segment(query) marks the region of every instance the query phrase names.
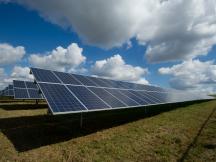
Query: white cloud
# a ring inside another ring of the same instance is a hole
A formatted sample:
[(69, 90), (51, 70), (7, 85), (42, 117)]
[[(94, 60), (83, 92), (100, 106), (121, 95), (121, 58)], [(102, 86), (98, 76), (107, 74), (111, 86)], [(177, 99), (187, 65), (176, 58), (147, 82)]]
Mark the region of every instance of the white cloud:
[(151, 62), (156, 62), (176, 60), (184, 60), (194, 58), (199, 55), (206, 55), (213, 45), (216, 44), (216, 0), (168, 0), (164, 1), (158, 0), (111, 0), (107, 1), (95, 0), (79, 0), (81, 1), (73, 0), (45, 0), (16, 0), (16, 2), (38, 11), (42, 17), (51, 22), (61, 26), (71, 28), (77, 32), (78, 34), (85, 42), (102, 47), (109, 48), (116, 47), (128, 42), (132, 38), (136, 38), (140, 44), (148, 45), (147, 48), (146, 58)]
[(137, 66), (135, 67), (131, 65), (126, 64), (122, 57), (121, 56), (117, 54), (112, 57), (108, 58), (108, 59), (96, 61), (94, 65), (92, 66), (91, 70), (92, 74), (99, 76), (106, 77), (104, 78), (109, 78), (118, 80), (122, 80), (136, 82), (148, 84), (148, 82), (149, 81), (145, 80), (144, 76), (148, 71), (147, 69)]
[(6, 85), (3, 81), (6, 75), (4, 69), (5, 68), (0, 68), (0, 89), (1, 91), (4, 87), (5, 88)]
[(73, 43), (66, 48), (64, 48), (60, 46), (55, 49), (52, 51), (47, 53), (47, 55), (32, 54), (29, 59), (30, 63), (34, 66), (43, 68), (61, 71), (68, 71), (70, 72), (78, 70), (77, 68), (83, 63), (85, 62), (86, 58), (82, 53), (83, 49), (79, 47), (76, 43)]
[(33, 80), (33, 75), (30, 74), (30, 70), (29, 67), (25, 67), (15, 66), (12, 71), (11, 76), (13, 78), (18, 78), (16, 79), (20, 78), (22, 80)]
[(159, 69), (159, 73), (163, 75), (169, 75), (172, 77), (170, 81), (170, 84), (173, 88), (178, 89), (192, 89), (201, 91), (202, 90), (208, 91), (212, 91), (216, 89), (216, 66), (214, 63), (214, 61), (210, 61), (202, 62), (198, 60), (187, 60), (189, 61), (184, 61), (183, 63), (169, 67), (164, 68), (164, 67)]
[(26, 52), (25, 53), (25, 48), (22, 46), (20, 46), (14, 47), (8, 44), (4, 43), (0, 44), (0, 65), (5, 65), (12, 64), (16, 62), (21, 60), (25, 54)]

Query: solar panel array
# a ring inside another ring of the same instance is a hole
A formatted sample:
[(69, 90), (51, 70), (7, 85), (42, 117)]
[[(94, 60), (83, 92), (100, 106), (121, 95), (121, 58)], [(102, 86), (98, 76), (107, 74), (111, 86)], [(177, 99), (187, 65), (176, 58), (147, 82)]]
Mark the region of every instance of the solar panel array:
[(199, 99), (197, 96), (188, 96), (184, 94), (178, 92), (172, 92), (159, 87), (125, 82), (87, 76), (66, 73), (54, 71), (35, 68), (31, 68), (31, 72), (34, 76), (35, 80), (44, 96), (48, 104), (52, 114), (60, 114), (73, 113), (93, 111), (106, 110), (137, 107), (177, 102)]
[(37, 86), (34, 82), (26, 81), (15, 80), (13, 81), (14, 91), (14, 98), (17, 99), (43, 99), (42, 95), (39, 92), (39, 90)]
[(8, 85), (10, 86), (7, 86), (4, 90), (0, 91), (0, 96), (14, 96), (13, 85)]

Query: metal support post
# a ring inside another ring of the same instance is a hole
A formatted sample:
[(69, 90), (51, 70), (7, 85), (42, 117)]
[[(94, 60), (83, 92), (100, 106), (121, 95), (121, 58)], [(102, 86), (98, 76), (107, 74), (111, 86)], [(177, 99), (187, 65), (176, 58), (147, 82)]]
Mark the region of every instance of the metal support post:
[(80, 116), (80, 128), (84, 127), (83, 126), (83, 115), (81, 111)]

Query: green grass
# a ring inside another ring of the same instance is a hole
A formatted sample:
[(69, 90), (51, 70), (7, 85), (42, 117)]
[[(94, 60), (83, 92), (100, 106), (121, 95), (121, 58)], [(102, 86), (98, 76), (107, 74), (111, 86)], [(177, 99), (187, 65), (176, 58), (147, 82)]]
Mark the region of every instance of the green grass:
[(79, 128), (79, 114), (59, 116), (55, 117), (46, 115), (46, 105), (41, 104), (39, 110), (29, 102), (27, 105), (14, 103), (0, 103), (0, 161), (87, 161), (181, 161), (216, 161), (216, 114), (215, 110), (216, 106), (216, 101), (208, 101), (208, 102), (184, 104), (180, 105), (169, 105), (153, 107), (147, 109), (147, 115), (144, 109), (132, 109), (120, 111), (112, 111), (83, 114), (84, 120), (84, 124), (82, 129)]

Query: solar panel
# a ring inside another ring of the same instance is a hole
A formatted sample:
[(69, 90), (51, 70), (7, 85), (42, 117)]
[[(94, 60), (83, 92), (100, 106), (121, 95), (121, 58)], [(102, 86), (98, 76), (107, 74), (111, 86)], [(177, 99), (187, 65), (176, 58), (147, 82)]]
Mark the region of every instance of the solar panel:
[(96, 86), (103, 87), (110, 87), (112, 86), (103, 81), (98, 78), (93, 77), (89, 77), (87, 78), (98, 85)]
[(15, 90), (11, 89), (9, 91), (9, 96), (14, 96), (14, 91)]
[(29, 96), (30, 99), (42, 99), (43, 98), (41, 94), (40, 94), (38, 89), (27, 89)]
[(122, 102), (117, 98), (115, 97), (104, 89), (102, 88), (90, 87), (88, 88), (98, 96), (100, 96), (100, 98), (110, 105), (112, 108), (124, 107), (128, 106)]
[(34, 82), (26, 81), (25, 82), (26, 88), (37, 89), (38, 89), (36, 84)]
[(25, 82), (23, 81), (18, 80), (14, 80), (13, 82), (14, 88), (26, 88)]
[(141, 98), (149, 104), (147, 105), (152, 105), (157, 103), (157, 101), (156, 101), (153, 99), (152, 99), (146, 95), (142, 94), (142, 92), (140, 91), (135, 91), (134, 90), (130, 91), (130, 92), (137, 96)]
[(13, 85), (8, 85), (3, 91), (2, 89), (0, 96), (14, 96), (13, 91)]
[(169, 102), (168, 99), (168, 97), (166, 93), (152, 92), (146, 92), (150, 95), (153, 96), (161, 102), (164, 103)]
[(86, 110), (85, 106), (81, 103), (79, 101), (67, 88), (66, 86), (58, 84), (52, 84), (42, 83), (38, 83), (40, 88), (46, 99), (51, 109), (51, 111), (54, 115), (55, 113), (72, 112), (79, 112), (84, 111)]
[(48, 82), (57, 83), (61, 83), (61, 81), (56, 77), (52, 71), (41, 69), (31, 68), (31, 71), (35, 77), (36, 80), (42, 82)]
[(144, 96), (145, 96), (156, 104), (157, 103), (161, 103), (160, 99), (156, 98), (158, 97), (153, 96), (150, 94), (148, 93), (150, 92), (144, 91), (138, 91), (138, 93), (139, 93)]
[(54, 72), (55, 75), (65, 84), (81, 85), (83, 84), (76, 79), (70, 74), (61, 72)]
[(17, 99), (43, 99), (43, 98), (42, 94), (39, 93), (39, 89), (35, 83), (33, 82), (27, 81), (13, 80), (14, 92), (14, 98)]
[(28, 94), (27, 89), (15, 88), (14, 89), (14, 98), (17, 99), (28, 99), (29, 98)]
[[(54, 114), (61, 114), (83, 112), (105, 110), (119, 109), (121, 108), (140, 107), (150, 105), (164, 104), (167, 103), (180, 102), (188, 100), (193, 100), (198, 98), (194, 96), (189, 97), (181, 97), (185, 94), (178, 94), (164, 89), (160, 87), (131, 83), (126, 82), (122, 81), (117, 81), (108, 79), (85, 76), (54, 71), (39, 69), (35, 68), (31, 68), (31, 72), (35, 78), (36, 83), (37, 83), (49, 106), (50, 111)], [(34, 91), (32, 95), (37, 95), (36, 91)]]
[(148, 103), (146, 101), (139, 97), (135, 95), (128, 90), (120, 90), (121, 93), (128, 97), (132, 99), (141, 105), (148, 105)]
[(14, 96), (14, 94), (13, 85), (9, 85), (7, 91), (8, 91), (7, 94), (9, 96)]
[(88, 77), (80, 75), (72, 74), (72, 76), (73, 76), (78, 80), (84, 85), (89, 86), (96, 86), (98, 85), (89, 79), (88, 78)]
[(126, 96), (119, 91), (121, 90), (115, 89), (106, 89), (108, 88), (104, 89), (114, 96), (124, 103), (128, 106), (136, 106), (141, 105), (139, 103), (127, 96)]
[(67, 86), (77, 97), (86, 107), (88, 110), (97, 109), (103, 109), (112, 108), (107, 104), (106, 103), (87, 88), (82, 86)]

